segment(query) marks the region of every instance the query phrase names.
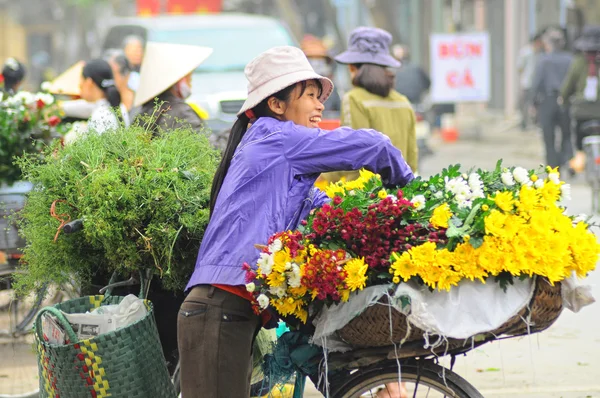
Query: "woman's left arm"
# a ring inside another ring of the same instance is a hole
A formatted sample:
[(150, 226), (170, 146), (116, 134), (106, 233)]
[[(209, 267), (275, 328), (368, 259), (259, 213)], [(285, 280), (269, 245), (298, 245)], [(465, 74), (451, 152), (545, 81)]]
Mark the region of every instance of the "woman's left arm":
[(384, 184), (393, 185), (405, 185), (414, 178), (412, 171), (403, 157), (401, 151), (394, 147), (388, 137), (379, 132), (369, 129), (355, 130), (345, 127), (329, 131), (301, 126), (287, 121), (283, 126), (281, 133), (284, 155), (288, 159), (297, 175), (322, 173), (331, 171), (367, 169), (381, 175)]

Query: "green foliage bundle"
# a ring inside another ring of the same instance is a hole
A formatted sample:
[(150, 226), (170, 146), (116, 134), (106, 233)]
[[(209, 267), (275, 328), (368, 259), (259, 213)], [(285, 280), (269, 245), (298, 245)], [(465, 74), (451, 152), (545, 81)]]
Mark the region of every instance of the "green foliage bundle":
[[(154, 137), (141, 127), (135, 126), (101, 134), (90, 134), (63, 148), (56, 145), (47, 149), (43, 160), (35, 156), (25, 156), (18, 161), (25, 178), (35, 186), (18, 218), (18, 224), (27, 242), (24, 252), (23, 265), (25, 272), (16, 282), (23, 292), (45, 283), (63, 283), (73, 279), (85, 283), (98, 268), (106, 273), (118, 270), (121, 275), (149, 268), (154, 269), (154, 275), (162, 278), (164, 287), (174, 290), (183, 288), (193, 269), (202, 237), (209, 218), (209, 198), (212, 179), (219, 160), (218, 152), (211, 148), (206, 136), (188, 129), (179, 129)], [(55, 235), (61, 226), (59, 219), (83, 219), (83, 230), (71, 234), (59, 233), (55, 242)], [(55, 218), (51, 214), (51, 206), (55, 202)]]

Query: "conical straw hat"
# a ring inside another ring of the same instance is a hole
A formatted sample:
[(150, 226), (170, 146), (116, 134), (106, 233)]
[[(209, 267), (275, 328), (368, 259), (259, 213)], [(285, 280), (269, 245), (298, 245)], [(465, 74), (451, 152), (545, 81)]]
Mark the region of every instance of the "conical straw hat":
[(172, 86), (195, 69), (211, 55), (213, 49), (206, 47), (165, 43), (148, 42), (145, 49), (144, 59), (141, 66), (139, 86), (136, 92), (134, 106), (138, 106), (154, 98)]
[(84, 61), (79, 61), (53, 80), (48, 91), (53, 94), (60, 94), (76, 96), (80, 96), (80, 80), (82, 75), (82, 71), (85, 63)]

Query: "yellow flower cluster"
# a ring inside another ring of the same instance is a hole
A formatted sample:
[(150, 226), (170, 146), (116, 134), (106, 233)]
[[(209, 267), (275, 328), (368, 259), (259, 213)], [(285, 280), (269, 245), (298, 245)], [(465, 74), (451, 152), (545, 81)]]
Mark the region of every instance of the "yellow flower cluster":
[(369, 181), (374, 177), (379, 177), (379, 176), (365, 169), (361, 169), (359, 172), (359, 176), (357, 179), (347, 182), (343, 178), (341, 181), (330, 183), (325, 189), (325, 193), (331, 198), (335, 197), (337, 193), (343, 195), (353, 190), (359, 190), (364, 188), (365, 184)]
[[(563, 183), (547, 179), (538, 189), (524, 184), (515, 197), (511, 191), (496, 192), (492, 198), (498, 209), (492, 209), (485, 219), (485, 234), (482, 245), (474, 249), (468, 238), (451, 252), (444, 248), (439, 250), (433, 241), (414, 247), (401, 255), (394, 253), (390, 271), (397, 282), (419, 276), (429, 287), (440, 290), (446, 290), (464, 279), (485, 281), (487, 277), (492, 277), (506, 271), (515, 276), (526, 275), (530, 276), (537, 275), (545, 277), (552, 283), (558, 282), (570, 276), (573, 271), (581, 278), (595, 268), (600, 252), (600, 247), (594, 234), (589, 231), (585, 223), (580, 222), (575, 225), (557, 204)], [(446, 226), (451, 214), (440, 205), (430, 220), (435, 227)]]

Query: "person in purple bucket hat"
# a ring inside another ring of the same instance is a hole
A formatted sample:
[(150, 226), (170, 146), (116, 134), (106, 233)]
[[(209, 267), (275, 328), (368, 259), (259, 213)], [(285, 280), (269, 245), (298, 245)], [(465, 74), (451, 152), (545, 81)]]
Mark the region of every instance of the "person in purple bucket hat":
[[(400, 150), (412, 170), (416, 171), (418, 164), (418, 154), (416, 134), (416, 119), (410, 103), (407, 98), (394, 90), (395, 82), (395, 68), (401, 67), (401, 63), (390, 54), (390, 48), (392, 37), (387, 31), (381, 29), (369, 27), (359, 27), (351, 32), (348, 45), (348, 50), (336, 56), (335, 60), (340, 63), (348, 65), (352, 81), (354, 87), (346, 93), (342, 101), (341, 114), (341, 124), (357, 129), (373, 129), (381, 132), (389, 137), (393, 145)], [(348, 182), (358, 177), (358, 171), (346, 172), (327, 173), (322, 176), (326, 181), (333, 182), (345, 177)]]

